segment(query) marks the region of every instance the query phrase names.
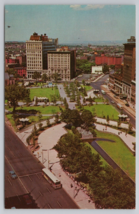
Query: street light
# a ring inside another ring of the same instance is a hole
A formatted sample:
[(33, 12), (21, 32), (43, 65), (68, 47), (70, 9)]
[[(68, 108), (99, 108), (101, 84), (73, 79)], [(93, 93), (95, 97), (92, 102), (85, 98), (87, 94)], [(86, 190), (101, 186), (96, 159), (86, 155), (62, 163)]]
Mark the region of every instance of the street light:
[[(43, 153), (43, 151), (48, 151), (48, 164), (47, 168), (49, 169), (49, 150), (53, 150), (53, 148), (49, 149), (42, 149), (42, 155)], [(43, 155), (41, 156), (43, 157)]]

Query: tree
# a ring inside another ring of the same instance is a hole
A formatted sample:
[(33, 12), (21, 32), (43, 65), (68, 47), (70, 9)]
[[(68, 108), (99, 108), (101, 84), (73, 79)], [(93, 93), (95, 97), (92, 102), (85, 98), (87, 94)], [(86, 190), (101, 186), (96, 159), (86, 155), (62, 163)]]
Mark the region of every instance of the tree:
[(129, 125), (128, 132), (131, 133), (133, 128), (132, 124), (130, 122)]
[(43, 124), (41, 123), (39, 123), (39, 130), (43, 130), (42, 129)]
[(27, 89), (24, 87), (23, 86), (21, 87), (17, 85), (8, 85), (10, 86), (6, 86), (5, 89), (5, 99), (6, 99), (10, 102), (13, 107), (13, 112), (15, 112), (15, 109), (18, 103), (18, 101), (23, 100), (29, 99), (30, 91), (31, 90)]
[(57, 124), (59, 119), (59, 115), (57, 113), (55, 116), (55, 123)]
[(46, 74), (44, 74), (42, 75), (42, 79), (45, 83), (47, 79), (48, 81), (48, 78)]
[(47, 128), (48, 127), (50, 126), (50, 122), (49, 117), (46, 121)]
[(39, 113), (39, 117), (38, 115), (39, 121), (41, 121), (42, 116), (43, 115)]
[(82, 83), (85, 87), (85, 80), (83, 78)]
[(136, 144), (135, 142), (132, 142), (134, 152), (134, 156), (135, 156)]
[(107, 123), (109, 123), (109, 115), (107, 115)]
[(36, 135), (37, 135), (37, 130), (36, 125), (34, 125), (33, 134)]
[(87, 128), (92, 125), (92, 123), (96, 122), (95, 121), (95, 120), (92, 114), (89, 110), (84, 110), (81, 115), (81, 118), (86, 127)]
[(103, 68), (103, 73), (105, 73), (109, 72), (109, 66), (105, 64)]
[(39, 72), (35, 71), (33, 75), (32, 76), (32, 77), (34, 80), (35, 78), (37, 83), (37, 79), (40, 78), (41, 76)]
[(54, 75), (53, 73), (51, 77), (55, 80), (54, 81), (57, 83), (59, 76), (59, 74), (57, 73), (54, 73)]
[(64, 103), (65, 109), (68, 109), (68, 104), (66, 98), (64, 98)]
[(77, 127), (75, 126), (80, 126), (81, 122), (82, 122), (81, 119), (80, 115), (78, 111), (79, 110), (73, 109), (75, 110), (68, 109), (64, 110), (61, 114), (61, 119), (62, 121), (68, 123), (66, 124), (70, 124), (70, 122), (73, 126)]

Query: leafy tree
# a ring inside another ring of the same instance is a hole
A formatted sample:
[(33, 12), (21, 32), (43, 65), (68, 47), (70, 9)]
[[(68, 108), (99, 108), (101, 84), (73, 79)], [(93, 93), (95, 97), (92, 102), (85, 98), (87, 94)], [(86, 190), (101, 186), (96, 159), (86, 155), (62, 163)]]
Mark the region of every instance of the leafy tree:
[(135, 142), (132, 142), (134, 152), (134, 156), (135, 156), (136, 144)]
[(46, 125), (49, 127), (50, 126), (50, 122), (49, 117), (46, 121)]
[(6, 99), (10, 102), (11, 102), (12, 107), (13, 105), (13, 112), (15, 112), (15, 109), (18, 103), (18, 101), (23, 100), (29, 99), (30, 91), (31, 90), (27, 89), (24, 87), (23, 86), (21, 87), (17, 85), (8, 85), (10, 86), (6, 86), (5, 89), (5, 99)]
[(32, 76), (32, 77), (34, 80), (35, 78), (37, 83), (37, 79), (40, 78), (41, 76), (39, 72), (35, 71)]
[(68, 104), (66, 98), (64, 98), (64, 103), (65, 109), (68, 109)]
[(43, 124), (41, 123), (39, 123), (39, 130), (43, 130), (42, 129)]
[(85, 80), (83, 78), (82, 83), (85, 87)]
[(59, 115), (57, 113), (55, 116), (55, 123), (57, 124), (59, 119)]
[(70, 124), (70, 123), (74, 126), (80, 126), (81, 122), (82, 123), (80, 115), (78, 111), (79, 110), (73, 109), (75, 110), (67, 109), (61, 113), (61, 119), (62, 121), (68, 123), (66, 124)]
[(96, 122), (95, 121), (95, 120), (92, 114), (89, 110), (84, 110), (81, 115), (81, 118), (86, 127), (87, 128), (92, 125), (92, 123)]
[(103, 73), (105, 73), (109, 72), (109, 66), (105, 64), (103, 67)]
[(129, 125), (128, 132), (131, 133), (133, 128), (132, 124), (130, 122)]
[(48, 79), (48, 78), (46, 74), (44, 74), (42, 75), (42, 79), (45, 83)]
[(42, 116), (43, 115), (39, 113), (39, 117), (38, 115), (39, 121), (41, 121)]
[(57, 84), (57, 80), (58, 81), (60, 75), (57, 73), (53, 73), (55, 74), (51, 74), (53, 75), (51, 76), (54, 80)]
[(109, 115), (107, 115), (107, 121), (109, 124)]

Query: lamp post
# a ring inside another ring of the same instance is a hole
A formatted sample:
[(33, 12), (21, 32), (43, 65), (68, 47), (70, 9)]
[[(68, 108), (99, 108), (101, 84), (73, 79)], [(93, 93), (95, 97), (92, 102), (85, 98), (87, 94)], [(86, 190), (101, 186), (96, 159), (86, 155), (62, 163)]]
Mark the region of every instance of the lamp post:
[(49, 170), (49, 150), (52, 150), (53, 148), (49, 149), (42, 149), (42, 153), (43, 155), (43, 151), (48, 151), (48, 158), (47, 167)]

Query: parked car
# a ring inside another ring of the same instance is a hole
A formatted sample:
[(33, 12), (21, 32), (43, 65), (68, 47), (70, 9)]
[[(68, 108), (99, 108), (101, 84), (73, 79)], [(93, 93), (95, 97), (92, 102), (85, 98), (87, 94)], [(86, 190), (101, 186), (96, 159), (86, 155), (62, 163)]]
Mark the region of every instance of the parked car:
[(124, 104), (128, 107), (129, 107), (129, 104), (128, 103)]
[(32, 201), (29, 195), (24, 195), (23, 198), (26, 204), (28, 205), (32, 204)]
[(118, 96), (114, 95), (115, 98), (118, 99)]
[(14, 171), (9, 171), (9, 173), (12, 179), (16, 179), (17, 177), (17, 176)]
[(112, 99), (111, 102), (113, 105), (115, 103)]

